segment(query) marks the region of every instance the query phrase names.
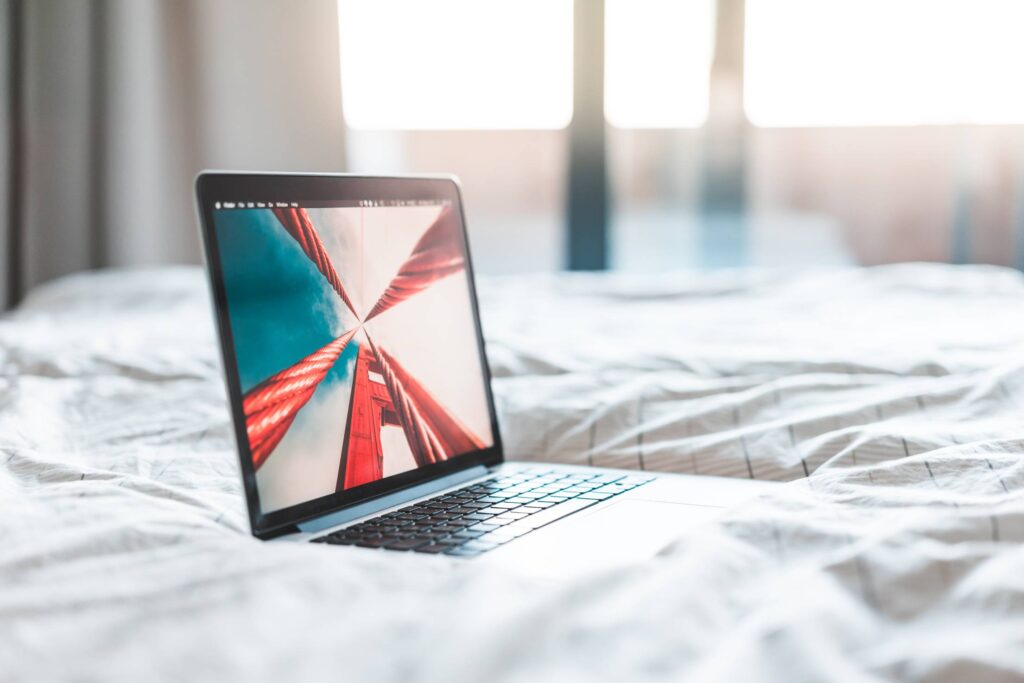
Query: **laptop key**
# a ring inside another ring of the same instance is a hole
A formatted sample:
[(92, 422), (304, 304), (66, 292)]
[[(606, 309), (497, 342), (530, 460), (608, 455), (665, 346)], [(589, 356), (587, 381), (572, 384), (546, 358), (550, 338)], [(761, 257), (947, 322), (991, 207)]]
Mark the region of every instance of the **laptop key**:
[(601, 484), (609, 484), (620, 480), (625, 478), (625, 475), (599, 475), (592, 478), (590, 483)]
[(413, 549), (414, 551), (419, 553), (438, 554), (459, 546), (449, 543), (434, 543), (432, 544), (419, 546)]
[(484, 541), (480, 539), (470, 541), (459, 548), (471, 551), (482, 552), (496, 548), (500, 544)]
[(338, 534), (349, 537), (353, 537), (363, 539), (378, 538), (384, 536), (381, 533), (373, 531), (346, 530), (344, 534)]
[(622, 486), (618, 484), (612, 484), (603, 486), (594, 490), (593, 493), (605, 493), (618, 494), (630, 490), (634, 486)]
[(605, 500), (614, 496), (612, 493), (606, 493), (594, 491), (579, 495), (578, 499), (597, 501)]
[(392, 550), (410, 550), (429, 544), (431, 539), (415, 538), (394, 541), (384, 546), (385, 547)]
[(432, 515), (431, 518), (435, 520), (453, 520), (459, 518), (461, 515), (457, 513), (449, 512), (445, 512)]
[(457, 539), (461, 541), (474, 539), (483, 535), (486, 532), (482, 530), (464, 529), (457, 532), (452, 535), (453, 539)]
[(355, 541), (355, 545), (362, 547), (375, 548), (381, 548), (388, 544), (393, 542), (393, 539), (379, 538), (370, 538), (368, 539), (363, 539)]
[(464, 515), (462, 519), (474, 521), (484, 521), (489, 520), (494, 515), (478, 512), (476, 513)]
[(329, 545), (355, 545), (362, 539), (352, 538), (337, 538), (325, 537), (321, 540)]

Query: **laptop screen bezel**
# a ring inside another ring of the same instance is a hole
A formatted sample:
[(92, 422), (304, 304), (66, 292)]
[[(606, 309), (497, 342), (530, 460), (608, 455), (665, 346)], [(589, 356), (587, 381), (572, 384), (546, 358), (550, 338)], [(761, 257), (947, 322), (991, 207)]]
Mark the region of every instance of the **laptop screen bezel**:
[[(197, 176), (195, 186), (201, 234), (234, 430), (251, 527), (255, 537), (267, 538), (294, 530), (296, 524), (433, 479), (473, 467), (498, 465), (504, 460), (483, 336), (460, 187), (453, 176), (380, 176), (204, 172)], [(242, 395), (215, 225), (214, 202), (343, 202), (360, 200), (401, 201), (447, 201), (456, 209), (462, 228), (460, 232), (480, 364), (493, 439), (492, 446), (398, 474), (345, 491), (337, 492), (292, 506), (264, 513), (261, 507), (242, 406)]]

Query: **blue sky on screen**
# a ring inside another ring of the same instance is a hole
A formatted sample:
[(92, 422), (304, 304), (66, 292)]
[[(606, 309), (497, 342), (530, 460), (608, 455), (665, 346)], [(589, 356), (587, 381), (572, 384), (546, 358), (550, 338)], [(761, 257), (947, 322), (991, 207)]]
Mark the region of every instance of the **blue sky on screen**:
[[(262, 380), (284, 369), (330, 342), (345, 331), (338, 313), (338, 296), (269, 209), (247, 209), (216, 212), (215, 223), (230, 320), (242, 391), (246, 392)], [(349, 362), (358, 352), (358, 344), (349, 344), (343, 355), (328, 374), (321, 388), (346, 379)]]

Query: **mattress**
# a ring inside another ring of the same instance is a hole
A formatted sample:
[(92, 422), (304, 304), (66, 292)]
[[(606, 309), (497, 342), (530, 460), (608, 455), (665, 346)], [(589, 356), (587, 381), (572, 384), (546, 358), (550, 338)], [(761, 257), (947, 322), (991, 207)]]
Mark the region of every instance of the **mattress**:
[(687, 273), (664, 276), (569, 274), (484, 279), (480, 306), (508, 458), (784, 481), (773, 494), (681, 535), (654, 559), (571, 582), (545, 582), (464, 561), (347, 548), (258, 542), (249, 535), (205, 282), (195, 267), (113, 271), (73, 276), (35, 290), (18, 310), (0, 318), (0, 680), (363, 680), (384, 681), (939, 680), (1024, 678), (1024, 470), (1024, 278), (1001, 268), (910, 264), (868, 269)]

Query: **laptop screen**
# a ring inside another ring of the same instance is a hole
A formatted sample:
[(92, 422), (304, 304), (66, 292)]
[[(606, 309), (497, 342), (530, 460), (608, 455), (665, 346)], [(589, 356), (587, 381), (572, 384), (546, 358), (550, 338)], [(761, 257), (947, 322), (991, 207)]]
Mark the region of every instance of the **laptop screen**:
[(459, 207), (448, 198), (421, 200), (352, 199), (341, 201), (216, 201), (212, 214), (231, 341), (225, 353), (233, 353), (260, 511), (265, 514), (350, 490), (495, 445), (488, 396), (481, 359)]

